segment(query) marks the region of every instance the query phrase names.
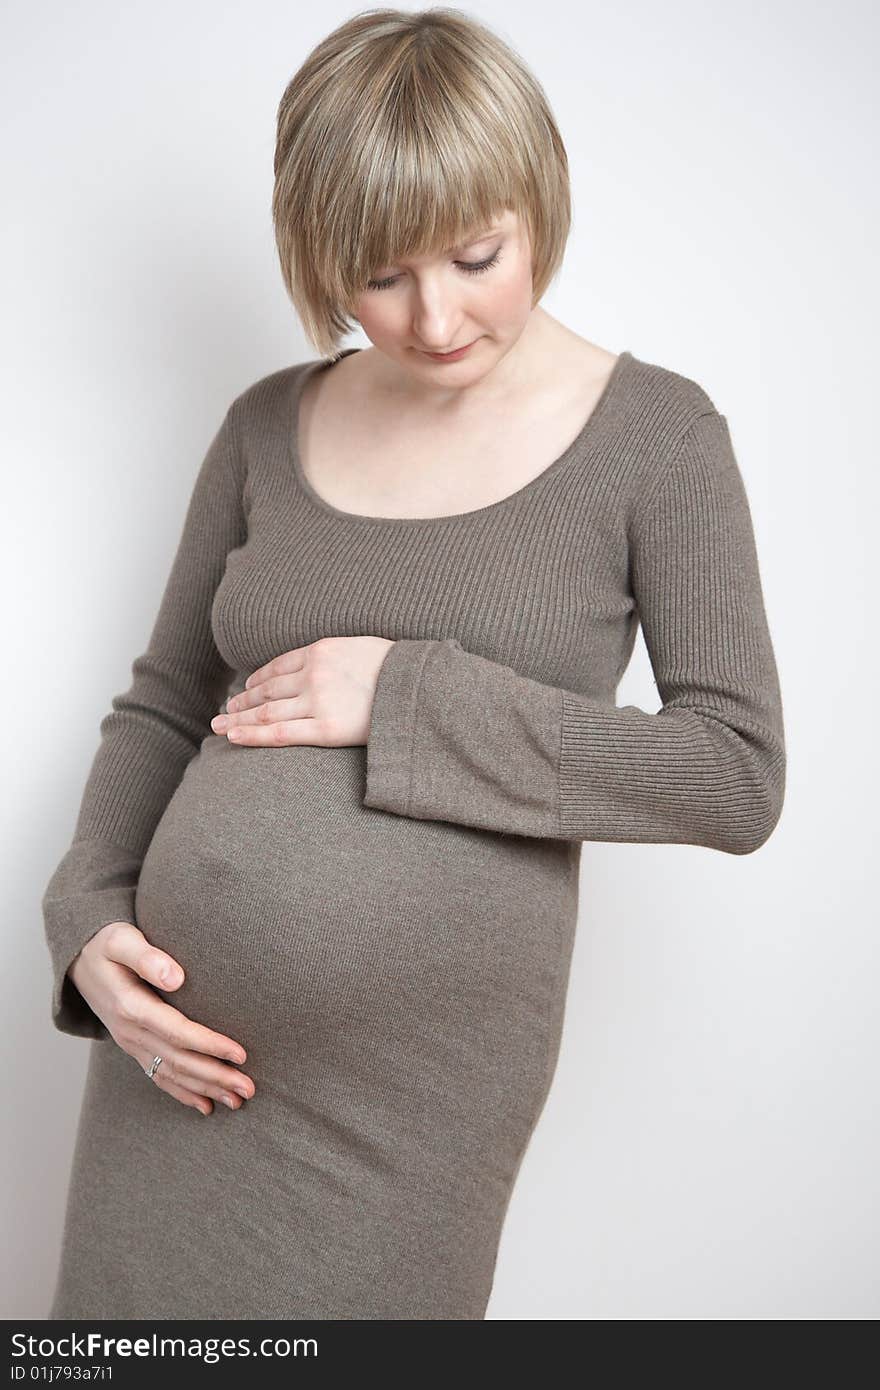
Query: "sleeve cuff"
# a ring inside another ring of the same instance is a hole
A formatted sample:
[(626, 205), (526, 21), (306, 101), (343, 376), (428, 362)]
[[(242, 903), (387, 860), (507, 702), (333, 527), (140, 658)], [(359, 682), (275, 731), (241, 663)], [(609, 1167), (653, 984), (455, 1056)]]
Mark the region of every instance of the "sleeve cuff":
[(559, 836), (558, 781), (562, 691), (518, 674), (515, 670), (464, 649), (456, 638), (401, 640), (390, 647), (379, 673), (368, 737), (365, 804), (413, 819), (443, 820), (500, 833)]
[(373, 703), (368, 737), (365, 805), (405, 816), (411, 814), (413, 753), (420, 684), (425, 664), (431, 651), (440, 644), (437, 639), (400, 639), (390, 647), (380, 668)]
[(45, 935), (51, 959), (53, 982), (50, 1019), (56, 1029), (69, 1035), (97, 1039), (107, 1039), (112, 1035), (86, 1002), (67, 973), (76, 956), (98, 930), (114, 921), (128, 921), (135, 925), (134, 902), (140, 858), (124, 848), (101, 841), (83, 840), (74, 843), (62, 860), (45, 891), (42, 902)]

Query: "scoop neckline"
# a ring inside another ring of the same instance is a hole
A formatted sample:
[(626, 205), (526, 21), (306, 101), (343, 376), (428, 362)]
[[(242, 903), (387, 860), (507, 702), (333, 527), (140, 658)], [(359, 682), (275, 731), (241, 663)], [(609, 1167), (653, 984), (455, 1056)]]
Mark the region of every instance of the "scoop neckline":
[(303, 470), (299, 448), (299, 408), (302, 391), (307, 380), (317, 372), (330, 369), (337, 361), (363, 349), (356, 347), (344, 348), (334, 359), (318, 358), (295, 370), (288, 433), (288, 454), (293, 476), (300, 491), (313, 507), (337, 519), (356, 524), (379, 526), (425, 527), (467, 522), (514, 505), (527, 495), (540, 490), (599, 436), (613, 398), (626, 368), (636, 360), (626, 348), (619, 353), (599, 397), (584, 424), (563, 452), (538, 475), (510, 494), (484, 506), (466, 511), (427, 517), (392, 517), (375, 514), (360, 514), (337, 508), (317, 492)]

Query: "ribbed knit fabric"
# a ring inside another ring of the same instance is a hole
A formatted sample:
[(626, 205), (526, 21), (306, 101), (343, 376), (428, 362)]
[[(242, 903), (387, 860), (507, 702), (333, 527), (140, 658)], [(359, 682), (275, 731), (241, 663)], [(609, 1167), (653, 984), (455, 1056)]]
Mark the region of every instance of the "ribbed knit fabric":
[[(746, 494), (725, 418), (697, 382), (624, 351), (585, 427), (548, 469), (504, 500), (468, 513), (432, 518), (360, 517), (327, 504), (305, 477), (296, 443), (297, 404), (308, 374), (333, 367), (319, 358), (265, 376), (234, 399), (202, 462), (159, 613), (128, 690), (111, 701), (70, 846), (44, 892), (43, 911), (54, 976), (52, 1018), (58, 1030), (92, 1039), (53, 1317), (483, 1318), (509, 1195), (555, 1071), (577, 912), (582, 841), (688, 843), (744, 856), (765, 843), (781, 814), (786, 776), (782, 708)], [(84, 942), (111, 920), (132, 921), (185, 966), (187, 982), (166, 999), (188, 1016), (243, 1043), (257, 1093), (241, 1110), (202, 1117), (162, 1092), (115, 1043), (65, 974)], [(379, 673), (367, 747), (238, 748), (210, 730), (210, 719), (259, 665), (322, 636), (365, 634), (394, 639)], [(655, 713), (614, 703), (640, 619), (663, 706)]]

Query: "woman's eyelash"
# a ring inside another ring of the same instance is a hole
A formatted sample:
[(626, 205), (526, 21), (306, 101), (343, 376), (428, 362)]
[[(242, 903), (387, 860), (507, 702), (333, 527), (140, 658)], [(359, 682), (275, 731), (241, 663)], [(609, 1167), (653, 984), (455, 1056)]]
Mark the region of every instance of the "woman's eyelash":
[(460, 267), (470, 274), (481, 274), (488, 270), (498, 263), (500, 259), (500, 248), (490, 257), (481, 262), (473, 263), (459, 262)]
[[(492, 256), (485, 260), (476, 263), (458, 262), (459, 268), (472, 275), (483, 274), (499, 262), (501, 254), (500, 247)], [(370, 280), (366, 287), (371, 290), (379, 290), (391, 287), (397, 277), (388, 277), (382, 280)]]

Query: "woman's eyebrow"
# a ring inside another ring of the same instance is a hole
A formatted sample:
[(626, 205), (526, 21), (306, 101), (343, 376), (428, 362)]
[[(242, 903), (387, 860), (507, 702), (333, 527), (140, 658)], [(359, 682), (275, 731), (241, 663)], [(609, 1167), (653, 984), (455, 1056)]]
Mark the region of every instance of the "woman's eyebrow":
[(468, 238), (455, 246), (447, 248), (440, 254), (447, 255), (464, 247), (483, 240), (499, 231), (501, 227), (495, 226), (491, 226), (477, 234)]
[[(455, 252), (460, 250), (464, 247), (486, 239), (490, 236), (499, 232), (502, 230), (499, 225), (491, 226), (453, 247), (447, 248), (438, 254), (444, 256), (452, 255)], [(382, 264), (387, 265), (397, 264), (397, 261), (389, 261)]]

